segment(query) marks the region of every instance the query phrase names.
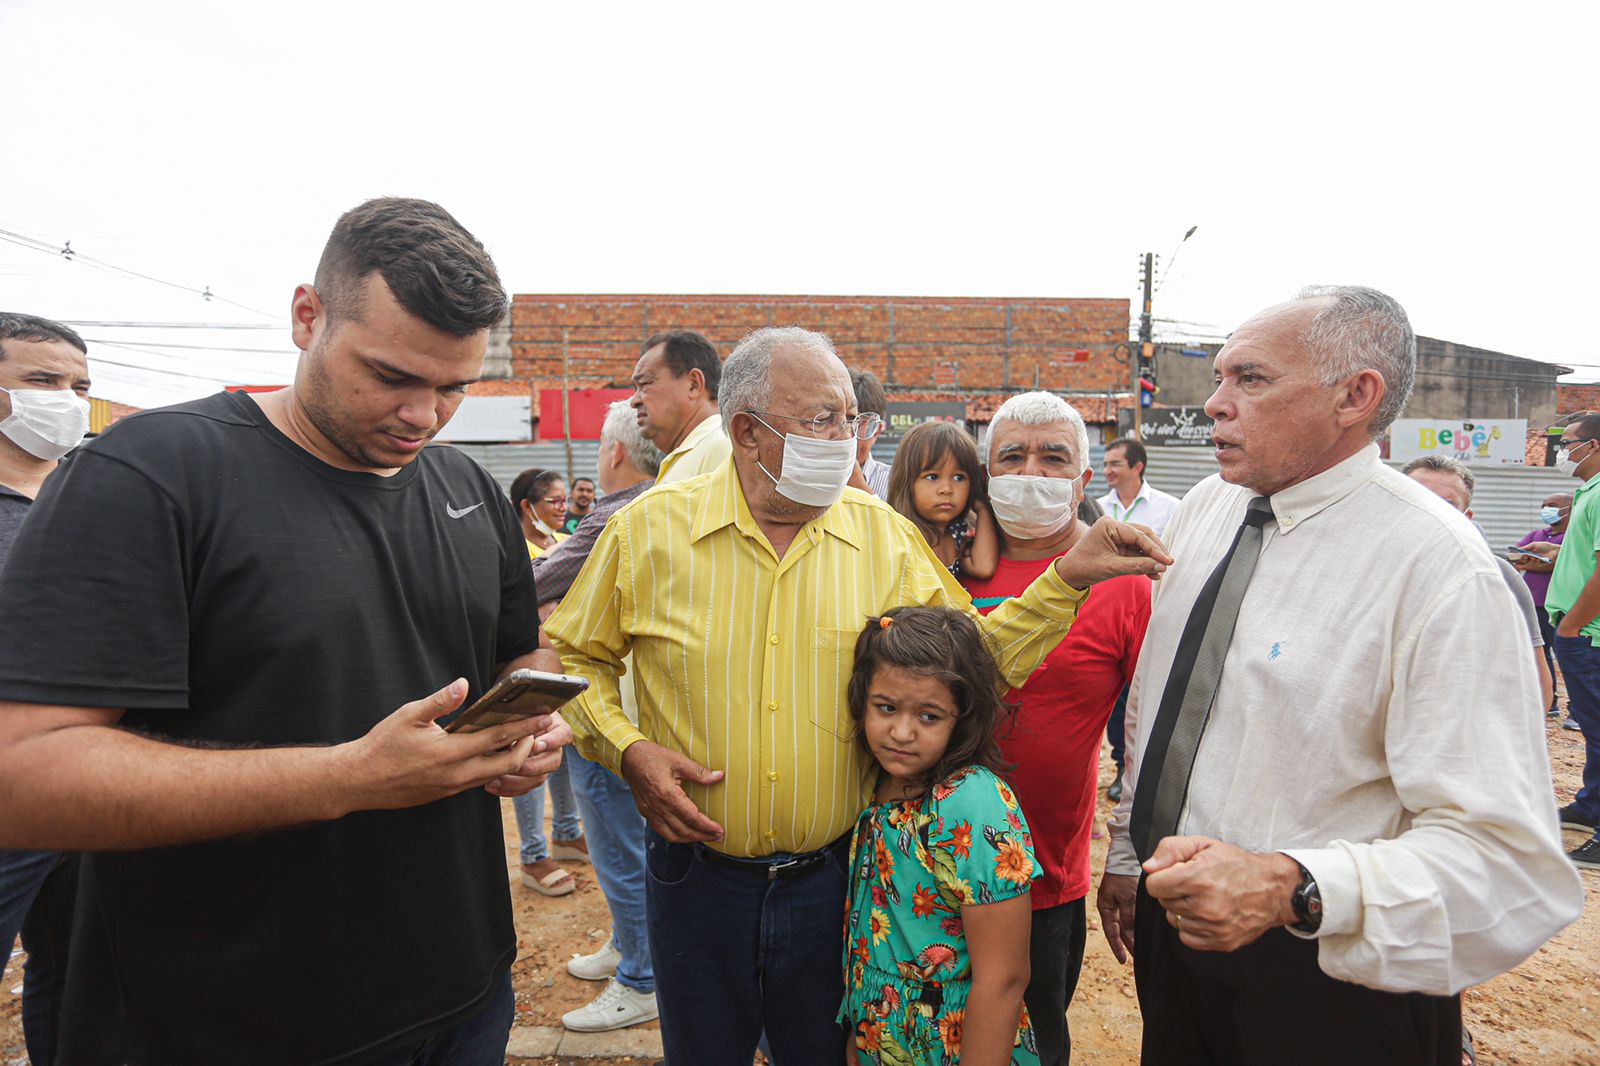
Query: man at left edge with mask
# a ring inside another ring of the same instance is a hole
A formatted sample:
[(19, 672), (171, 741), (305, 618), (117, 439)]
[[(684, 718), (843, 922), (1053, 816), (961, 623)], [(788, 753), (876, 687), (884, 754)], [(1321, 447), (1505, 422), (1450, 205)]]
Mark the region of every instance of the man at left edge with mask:
[[(90, 425), (87, 397), (90, 385), (85, 342), (73, 329), (56, 322), (30, 315), (0, 312), (0, 570), (4, 567), (12, 545), (44, 482), (55, 470), (59, 460), (85, 437)], [(54, 851), (0, 849), (0, 948), (9, 954), (20, 932), (28, 954), (24, 974), (22, 1022), (30, 1059), (36, 1063), (50, 1063), (54, 1052), (56, 989), (65, 964), (76, 875), (75, 856)]]

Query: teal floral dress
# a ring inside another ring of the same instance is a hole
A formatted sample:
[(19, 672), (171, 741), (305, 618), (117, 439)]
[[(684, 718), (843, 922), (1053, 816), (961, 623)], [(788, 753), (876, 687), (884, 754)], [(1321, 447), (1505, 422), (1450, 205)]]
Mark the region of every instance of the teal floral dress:
[[(1028, 892), (1038, 870), (1027, 825), (1012, 789), (989, 770), (973, 766), (958, 771), (920, 798), (872, 805), (860, 816), (853, 834), (845, 949), (846, 993), (839, 1017), (851, 1027), (862, 1066), (956, 1066), (960, 1059), (962, 1029), (971, 981), (970, 962), (961, 919), (962, 905), (997, 903)], [(1023, 1007), (1011, 1062), (1017, 1066), (1037, 1066), (1039, 1059), (1031, 1023)]]

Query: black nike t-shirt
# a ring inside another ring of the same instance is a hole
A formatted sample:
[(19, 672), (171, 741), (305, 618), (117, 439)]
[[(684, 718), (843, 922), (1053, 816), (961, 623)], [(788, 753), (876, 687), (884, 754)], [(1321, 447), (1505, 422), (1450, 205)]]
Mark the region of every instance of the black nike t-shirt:
[[(243, 394), (220, 395), (127, 419), (65, 460), (41, 492), (0, 579), (0, 700), (126, 709), (123, 724), (180, 741), (252, 746), (335, 744), (356, 739), (401, 705), (466, 676), (474, 699), (493, 681), (495, 666), (537, 648), (535, 596), (523, 538), (509, 503), (488, 474), (454, 448), (431, 447), (391, 477), (338, 470), (291, 443)], [(362, 1062), (460, 1022), (479, 1010), (516, 954), (498, 799), (477, 789), (408, 810), (359, 812), (335, 821), (214, 843), (85, 856), (59, 1058), (70, 1063), (307, 1064)]]

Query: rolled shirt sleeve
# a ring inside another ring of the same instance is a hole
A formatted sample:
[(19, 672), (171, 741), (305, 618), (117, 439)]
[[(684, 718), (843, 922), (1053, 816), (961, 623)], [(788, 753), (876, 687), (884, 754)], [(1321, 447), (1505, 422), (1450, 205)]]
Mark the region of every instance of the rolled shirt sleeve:
[(587, 562), (554, 614), (546, 621), (545, 630), (568, 672), (587, 678), (591, 686), (573, 702), (568, 717), (579, 753), (620, 775), (622, 755), (632, 744), (647, 738), (624, 712), (620, 684), (631, 643), (624, 621), (629, 611), (624, 580), (626, 527), (621, 523), (609, 522), (600, 534)]

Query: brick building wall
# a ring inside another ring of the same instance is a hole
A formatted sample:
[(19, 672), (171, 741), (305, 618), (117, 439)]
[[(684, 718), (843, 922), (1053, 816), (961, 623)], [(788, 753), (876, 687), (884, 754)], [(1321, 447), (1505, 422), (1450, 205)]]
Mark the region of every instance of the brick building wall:
[(1558, 386), (1557, 407), (1558, 414), (1564, 415), (1584, 411), (1593, 411), (1600, 410), (1600, 384), (1562, 384)]
[(886, 384), (891, 400), (967, 399), (971, 416), (983, 420), (1005, 394), (1040, 388), (1067, 393), (1100, 393), (1072, 398), (1092, 421), (1104, 421), (1106, 408), (1119, 405), (1104, 393), (1125, 388), (1129, 303), (1126, 299), (1022, 299), (788, 296), (516, 295), (511, 308), (509, 381), (526, 383), (537, 399), (538, 389), (561, 387), (564, 336), (572, 389), (626, 385), (645, 337), (669, 329), (694, 329), (708, 336), (725, 356), (748, 331), (770, 325), (798, 325), (829, 334), (847, 365), (875, 372)]

